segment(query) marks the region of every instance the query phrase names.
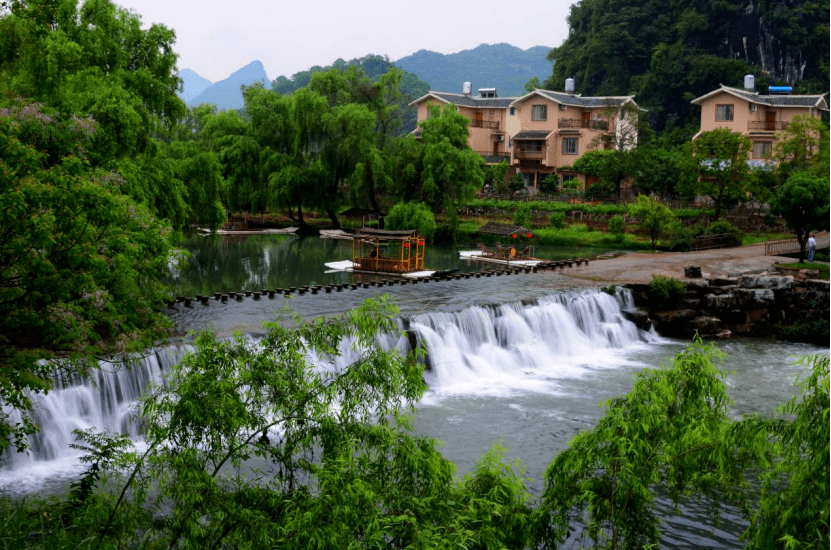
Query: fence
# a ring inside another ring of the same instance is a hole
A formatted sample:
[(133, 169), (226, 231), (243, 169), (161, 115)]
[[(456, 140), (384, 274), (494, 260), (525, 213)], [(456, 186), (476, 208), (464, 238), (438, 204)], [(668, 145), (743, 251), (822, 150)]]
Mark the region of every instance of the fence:
[(692, 251), (709, 249), (731, 247), (736, 246), (736, 237), (732, 234), (726, 233), (724, 234), (718, 234), (696, 237), (691, 241), (690, 248)]
[(800, 247), (798, 241), (795, 239), (785, 239), (781, 240), (769, 241), (765, 242), (765, 255), (779, 256), (779, 255), (796, 253), (800, 252)]

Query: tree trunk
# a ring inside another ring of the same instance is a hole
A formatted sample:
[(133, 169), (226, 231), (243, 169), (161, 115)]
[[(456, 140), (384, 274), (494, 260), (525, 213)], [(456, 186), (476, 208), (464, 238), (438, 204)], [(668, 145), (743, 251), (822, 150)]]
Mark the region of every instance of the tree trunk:
[(340, 229), (341, 227), (336, 213), (333, 209), (327, 208), (326, 212), (332, 222), (333, 229)]

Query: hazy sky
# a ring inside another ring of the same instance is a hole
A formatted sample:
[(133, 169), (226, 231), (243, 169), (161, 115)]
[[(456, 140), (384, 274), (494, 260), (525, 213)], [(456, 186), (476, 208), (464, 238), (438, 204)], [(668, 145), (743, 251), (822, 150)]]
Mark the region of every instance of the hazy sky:
[(189, 2), (173, 0), (114, 0), (115, 2), (140, 14), (145, 25), (159, 23), (175, 30), (177, 36), (175, 48), (179, 56), (179, 69), (189, 68), (213, 82), (224, 79), (234, 71), (256, 59), (262, 62), (270, 79), (283, 75), (288, 76), (316, 65), (325, 66), (340, 58), (348, 60), (368, 54), (388, 55), (392, 62), (422, 49), (448, 54), (473, 48), (483, 43), (492, 44), (506, 42), (523, 49), (538, 45), (558, 47), (568, 35), (566, 20), (572, 0), (547, 0), (525, 4), (500, 0), (424, 0), (408, 3), (391, 0), (346, 0), (336, 1), (306, 0), (259, 2), (252, 0)]

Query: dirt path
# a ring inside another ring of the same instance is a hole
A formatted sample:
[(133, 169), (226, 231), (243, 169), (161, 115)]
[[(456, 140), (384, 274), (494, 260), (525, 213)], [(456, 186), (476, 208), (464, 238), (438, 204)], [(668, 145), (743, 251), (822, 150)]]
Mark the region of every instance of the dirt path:
[[(612, 259), (594, 261), (586, 265), (577, 266), (563, 272), (564, 275), (599, 282), (632, 283), (650, 283), (653, 274), (662, 274), (681, 279), (684, 275), (684, 267), (691, 265), (701, 266), (703, 278), (734, 275), (746, 272), (760, 272), (772, 268), (774, 263), (791, 263), (797, 261), (792, 258), (764, 255), (765, 245), (761, 243), (755, 245), (690, 252), (631, 253)], [(828, 248), (829, 234), (826, 232), (816, 235), (818, 249)]]

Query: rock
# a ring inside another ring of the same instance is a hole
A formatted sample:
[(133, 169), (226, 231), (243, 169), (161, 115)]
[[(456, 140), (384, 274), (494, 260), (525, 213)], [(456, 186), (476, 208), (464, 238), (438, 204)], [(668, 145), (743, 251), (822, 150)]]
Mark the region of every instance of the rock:
[(825, 293), (829, 293), (829, 286), (830, 282), (828, 280), (814, 279), (806, 281), (806, 287), (811, 290), (817, 290)]
[(702, 274), (701, 267), (697, 266), (689, 265), (691, 266), (685, 266), (684, 269), (685, 276), (689, 278), (701, 278)]
[(649, 331), (652, 326), (652, 322), (649, 318), (647, 313), (637, 310), (622, 310), (621, 313), (624, 318), (632, 322), (640, 329)]
[(695, 279), (697, 280), (683, 281), (688, 290), (692, 290), (709, 289), (710, 285), (709, 281), (705, 279)]
[(746, 307), (758, 305), (765, 306), (773, 304), (775, 300), (775, 296), (772, 290), (768, 289), (746, 289), (740, 288), (736, 292), (738, 303)]
[(787, 290), (793, 287), (794, 278), (791, 276), (772, 276), (746, 275), (739, 278), (739, 285), (746, 288), (774, 289), (777, 290)]
[(736, 294), (730, 293), (718, 295), (712, 294), (706, 295), (708, 309), (713, 310), (719, 310), (731, 308), (735, 306), (737, 302)]
[(717, 277), (709, 280), (711, 286), (729, 286), (738, 285), (738, 277)]
[(721, 329), (721, 321), (719, 318), (711, 316), (700, 316), (687, 323), (687, 328), (689, 332), (693, 333), (697, 331), (700, 335), (718, 333)]
[(712, 336), (715, 339), (723, 340), (724, 339), (728, 339), (732, 337), (732, 332), (729, 330), (725, 329), (720, 331)]

